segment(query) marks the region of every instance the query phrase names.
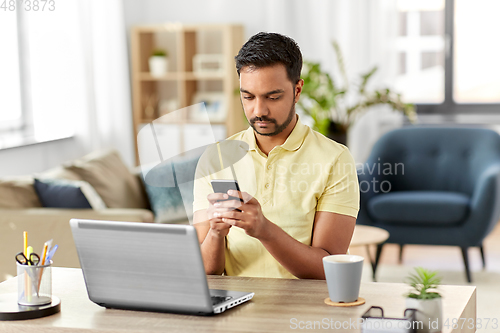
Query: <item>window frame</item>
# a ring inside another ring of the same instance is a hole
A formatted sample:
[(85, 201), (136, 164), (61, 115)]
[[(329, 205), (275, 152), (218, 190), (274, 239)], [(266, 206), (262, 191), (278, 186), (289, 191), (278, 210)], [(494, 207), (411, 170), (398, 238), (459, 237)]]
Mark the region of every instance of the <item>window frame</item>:
[(429, 114), (453, 115), (460, 114), (487, 114), (491, 115), (500, 113), (500, 103), (457, 103), (453, 100), (454, 64), (454, 26), (455, 0), (445, 0), (445, 59), (444, 68), (445, 72), (444, 93), (444, 100), (441, 104), (414, 103), (417, 113), (422, 115)]

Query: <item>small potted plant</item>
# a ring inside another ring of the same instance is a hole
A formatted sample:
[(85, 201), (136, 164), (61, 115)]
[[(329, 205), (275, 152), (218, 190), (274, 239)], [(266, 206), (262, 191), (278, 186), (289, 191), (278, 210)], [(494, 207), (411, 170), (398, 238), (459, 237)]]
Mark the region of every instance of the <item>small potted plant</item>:
[(168, 53), (166, 50), (162, 49), (155, 49), (149, 59), (149, 67), (151, 75), (157, 77), (162, 76), (167, 72), (168, 68), (168, 58), (167, 60)]
[(406, 298), (406, 308), (417, 309), (416, 318), (417, 322), (422, 322), (423, 332), (441, 332), (442, 326), (442, 297), (436, 290), (440, 284), (441, 280), (436, 271), (430, 271), (421, 267), (415, 268), (416, 274), (411, 274), (408, 278), (408, 284), (413, 288), (409, 293), (405, 294)]

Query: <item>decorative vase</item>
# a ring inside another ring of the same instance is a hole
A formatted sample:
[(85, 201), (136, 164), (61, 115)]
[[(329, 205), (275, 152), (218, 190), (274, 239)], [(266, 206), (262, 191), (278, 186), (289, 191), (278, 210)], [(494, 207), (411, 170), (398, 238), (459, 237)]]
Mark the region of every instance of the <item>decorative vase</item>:
[(167, 72), (168, 68), (168, 59), (164, 56), (151, 56), (149, 59), (149, 64), (150, 74), (153, 76), (158, 77), (162, 76)]
[(442, 298), (437, 298), (425, 300), (421, 299), (410, 298), (406, 298), (406, 309), (411, 308), (417, 310), (416, 315), (416, 322), (422, 322), (422, 325), (417, 327), (422, 327), (422, 329), (417, 332), (423, 332), (436, 333), (441, 332), (442, 328)]

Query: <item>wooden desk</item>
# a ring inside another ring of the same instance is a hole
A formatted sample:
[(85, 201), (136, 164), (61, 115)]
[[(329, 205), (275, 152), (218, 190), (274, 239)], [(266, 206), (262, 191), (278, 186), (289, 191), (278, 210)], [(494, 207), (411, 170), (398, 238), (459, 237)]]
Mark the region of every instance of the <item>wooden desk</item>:
[[(230, 289), (255, 292), (255, 297), (249, 302), (227, 311), (219, 315), (206, 317), (185, 315), (105, 309), (93, 303), (88, 299), (82, 274), (80, 269), (64, 268), (53, 268), (53, 293), (61, 299), (61, 312), (49, 317), (24, 321), (0, 322), (0, 332), (161, 332), (279, 332), (302, 331), (307, 322), (332, 323), (355, 322), (371, 305), (378, 305), (383, 307), (387, 316), (402, 316), (405, 302), (403, 294), (409, 288), (402, 284), (376, 283), (365, 283), (361, 285), (360, 295), (366, 299), (366, 304), (358, 307), (344, 308), (331, 307), (324, 304), (324, 300), (328, 295), (326, 282), (317, 280), (292, 280), (209, 276), (209, 284), (210, 288)], [(469, 286), (443, 286), (441, 291), (444, 296), (443, 314), (445, 318), (476, 318), (476, 288)], [(16, 292), (17, 282), (15, 277), (0, 284), (0, 294)], [(335, 331), (350, 332), (360, 332), (356, 329), (343, 329)], [(443, 333), (456, 331), (444, 328)], [(474, 332), (474, 330), (463, 330), (460, 332)]]

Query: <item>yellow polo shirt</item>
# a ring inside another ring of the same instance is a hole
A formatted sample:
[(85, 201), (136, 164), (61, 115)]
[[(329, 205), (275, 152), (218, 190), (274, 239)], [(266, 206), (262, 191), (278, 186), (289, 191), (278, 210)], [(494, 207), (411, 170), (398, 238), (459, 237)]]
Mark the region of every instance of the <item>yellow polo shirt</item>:
[[(215, 156), (213, 149), (211, 156), (203, 155), (198, 163), (194, 185), (194, 197), (193, 212), (208, 208), (207, 194), (213, 193), (210, 179), (237, 179), (241, 190), (254, 196), (259, 202), (265, 217), (280, 227), (291, 236), (306, 245), (311, 245), (313, 226), (316, 211), (326, 211), (356, 217), (359, 209), (359, 190), (355, 162), (346, 147), (312, 130), (298, 120), (296, 125), (284, 144), (276, 147), (267, 156), (261, 151), (256, 143), (254, 132), (251, 127), (232, 136), (227, 140), (239, 140), (245, 142), (228, 155), (235, 156), (242, 153), (235, 151), (243, 149), (247, 154), (231, 166), (224, 165), (222, 171), (217, 171), (223, 161)], [(226, 238), (225, 261), (225, 275), (260, 277), (294, 278), (265, 248), (258, 239), (248, 236), (242, 228), (232, 227)], [(222, 152), (227, 159), (228, 152)]]

